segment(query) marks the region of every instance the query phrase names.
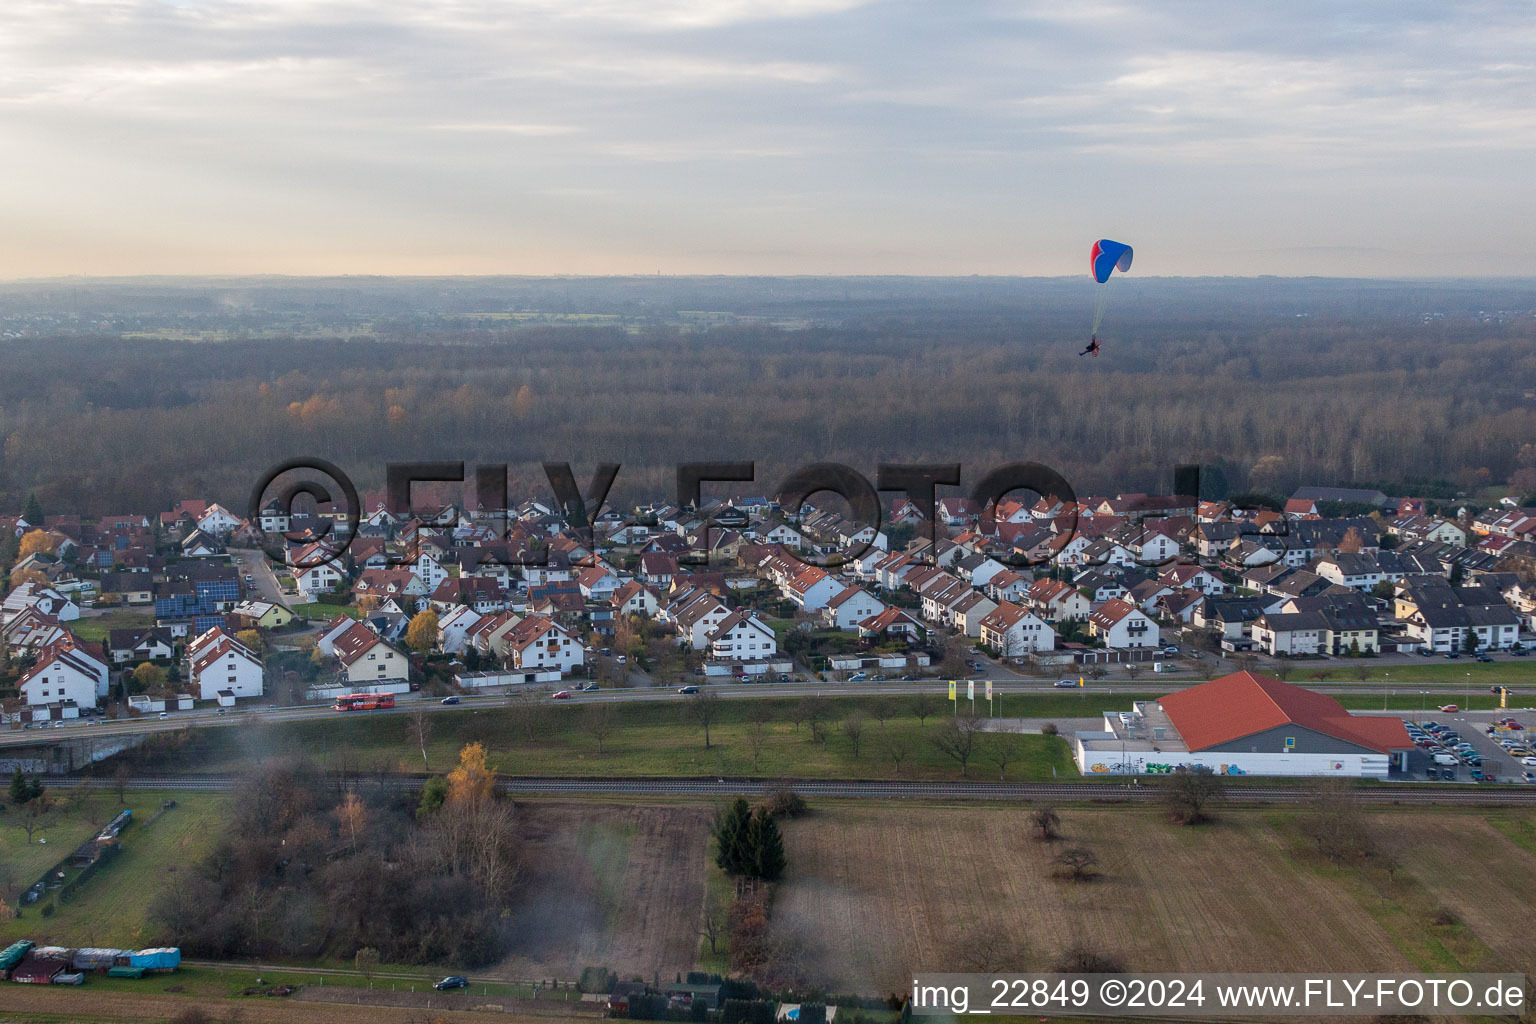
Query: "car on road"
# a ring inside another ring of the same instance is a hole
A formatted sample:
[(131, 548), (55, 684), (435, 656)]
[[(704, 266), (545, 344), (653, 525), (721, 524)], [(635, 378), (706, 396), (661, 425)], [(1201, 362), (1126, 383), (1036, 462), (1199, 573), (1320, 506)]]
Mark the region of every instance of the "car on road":
[(700, 692), (699, 686), (694, 685), (686, 685), (677, 689), (678, 694), (696, 694)]
[(859, 682), (867, 680), (867, 675), (863, 672), (857, 672), (850, 676), (848, 682)]
[(254, 575), (247, 573), (244, 578), (247, 583), (250, 583), (254, 581)]
[(164, 720), (168, 719), (168, 713), (163, 711), (158, 714), (159, 720)]
[(455, 705), (459, 704), (460, 698), (454, 694), (441, 699), (440, 703), (443, 705)]
[(563, 699), (570, 699), (573, 695), (567, 690), (561, 690), (552, 694), (552, 699), (562, 700)]
[(1459, 706), (1454, 704), (1449, 704), (1445, 705), (1439, 706), (1438, 710), (1444, 713), (1455, 713), (1460, 711)]
[(1516, 647), (1511, 649), (1509, 653), (1513, 657), (1524, 657), (1529, 656), (1529, 651), (1523, 647)]
[(627, 655), (618, 655), (615, 659), (616, 663), (622, 665), (627, 663)]
[(1475, 656), (1475, 661), (1481, 663), (1491, 663), (1494, 659), (1490, 656), (1486, 654), (1479, 654)]
[(590, 692), (599, 690), (599, 684), (595, 682), (589, 682), (578, 688), (584, 692)]
[(469, 988), (469, 982), (467, 978), (460, 976), (448, 976), (433, 984), (434, 990), (444, 991), (465, 988)]
[(1053, 685), (1058, 688), (1075, 688), (1079, 686), (1078, 680), (1068, 679), (1058, 679)]

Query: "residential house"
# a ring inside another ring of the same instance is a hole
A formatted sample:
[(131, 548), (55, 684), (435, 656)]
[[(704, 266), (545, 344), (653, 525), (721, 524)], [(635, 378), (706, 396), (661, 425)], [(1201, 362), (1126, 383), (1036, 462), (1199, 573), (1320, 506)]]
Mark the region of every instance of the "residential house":
[(342, 673), (347, 683), (353, 686), (366, 686), (371, 684), (403, 681), (409, 679), (409, 663), (406, 656), (386, 642), (363, 623), (355, 622), (331, 642), (332, 648), (341, 665)]
[(829, 600), (821, 612), (823, 624), (828, 628), (846, 631), (856, 631), (860, 623), (879, 614), (885, 608), (885, 604), (858, 587), (848, 586)]
[(1120, 598), (1114, 598), (1106, 602), (1090, 614), (1088, 621), (1090, 634), (1102, 640), (1106, 647), (1114, 649), (1153, 648), (1160, 645), (1158, 627), (1150, 618), (1133, 604)]
[(222, 629), (216, 627), (205, 632), (189, 642), (187, 650), (188, 677), (204, 700), (259, 697), (264, 693), (264, 663), (259, 655)]
[(558, 670), (563, 676), (584, 664), (584, 650), (582, 644), (553, 621), (541, 615), (531, 615), (518, 622), (507, 637), (506, 645), (513, 668), (526, 672)]
[(1009, 602), (1002, 602), (979, 620), (979, 638), (982, 644), (990, 648), (1001, 658), (1017, 658), (1040, 651), (1055, 650), (1056, 633), (1043, 619), (1025, 607)]
[(755, 615), (745, 610), (737, 610), (719, 622), (709, 636), (709, 649), (711, 658), (721, 661), (757, 661), (771, 659), (777, 652), (776, 637), (774, 631)]

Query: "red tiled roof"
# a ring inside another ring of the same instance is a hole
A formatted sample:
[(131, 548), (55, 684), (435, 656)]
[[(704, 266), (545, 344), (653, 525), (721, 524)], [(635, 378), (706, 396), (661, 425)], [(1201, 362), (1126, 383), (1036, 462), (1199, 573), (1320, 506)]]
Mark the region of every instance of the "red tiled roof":
[(1384, 753), (1413, 746), (1401, 719), (1352, 716), (1331, 697), (1252, 672), (1238, 672), (1162, 697), (1158, 702), (1191, 751), (1202, 750), (1284, 725), (1292, 724)]

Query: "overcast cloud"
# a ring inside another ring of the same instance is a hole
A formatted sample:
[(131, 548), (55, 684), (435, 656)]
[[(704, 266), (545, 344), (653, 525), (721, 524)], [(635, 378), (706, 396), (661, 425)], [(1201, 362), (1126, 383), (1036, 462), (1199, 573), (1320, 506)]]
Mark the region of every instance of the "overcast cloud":
[(1536, 274), (1529, 238), (1536, 215), (1536, 14), (1528, 3), (963, 3), (838, 0), (182, 0), (6, 0), (0, 7), (0, 276), (154, 273), (1079, 273), (1097, 236), (1133, 242), (1138, 274)]

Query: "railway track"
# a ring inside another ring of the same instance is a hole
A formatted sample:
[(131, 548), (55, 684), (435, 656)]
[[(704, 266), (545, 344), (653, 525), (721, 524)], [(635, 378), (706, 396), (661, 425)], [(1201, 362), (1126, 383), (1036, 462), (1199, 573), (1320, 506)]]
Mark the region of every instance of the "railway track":
[[(509, 794), (621, 795), (650, 796), (755, 796), (786, 785), (805, 796), (864, 799), (1139, 802), (1160, 799), (1159, 786), (1082, 782), (1030, 783), (995, 783), (975, 781), (915, 782), (880, 780), (759, 779), (737, 778), (596, 778), (511, 777), (498, 780), (498, 789)], [(1369, 804), (1505, 806), (1536, 807), (1536, 788), (1486, 787), (1468, 788), (1416, 784), (1399, 786), (1363, 786), (1355, 790), (1360, 800)], [(149, 776), (126, 781), (125, 788), (143, 790), (226, 792), (237, 789), (244, 779), (231, 775)], [(1311, 793), (1301, 786), (1228, 786), (1223, 793), (1229, 803), (1293, 803), (1307, 800)], [(377, 785), (405, 792), (420, 790), (424, 776), (396, 775), (356, 775), (337, 781)], [(79, 783), (76, 778), (50, 780), (51, 787), (69, 788)]]

